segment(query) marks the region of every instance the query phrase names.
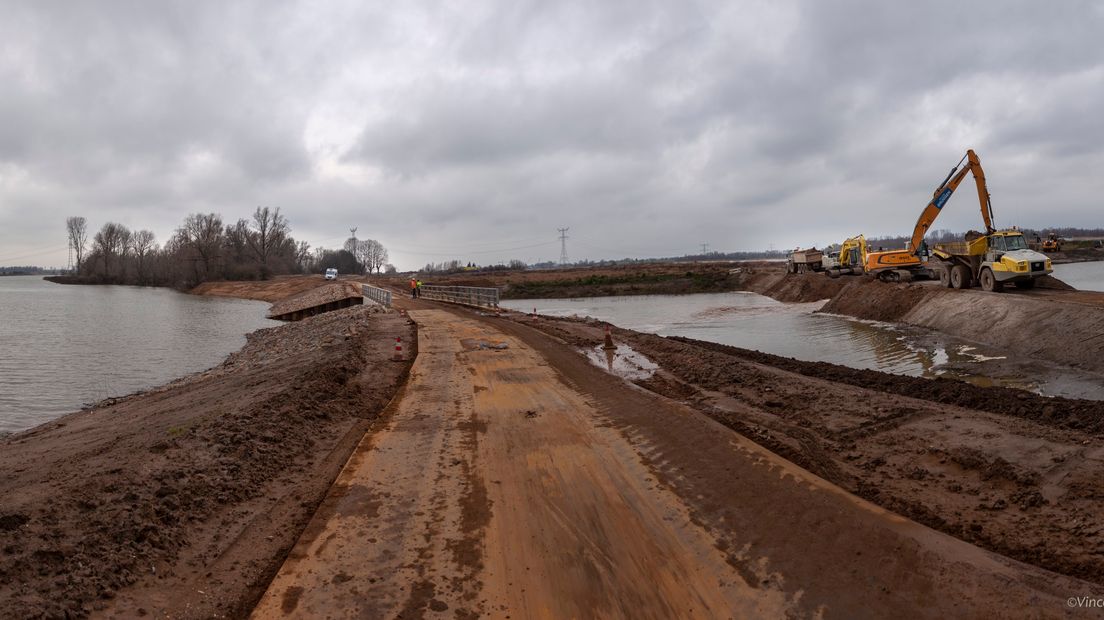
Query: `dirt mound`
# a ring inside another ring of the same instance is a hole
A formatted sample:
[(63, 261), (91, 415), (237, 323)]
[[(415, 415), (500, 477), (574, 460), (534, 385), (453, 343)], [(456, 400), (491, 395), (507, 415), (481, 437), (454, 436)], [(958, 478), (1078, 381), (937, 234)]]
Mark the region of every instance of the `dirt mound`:
[[(5, 497), (0, 532), (0, 617), (78, 617), (113, 605), (112, 615), (131, 616), (160, 608), (178, 613), (188, 607), (192, 618), (247, 612), (256, 586), (290, 546), (344, 460), (339, 452), (350, 450), (396, 389), (406, 365), (389, 362), (393, 333), (409, 338), (411, 328), (395, 314), (370, 317), (366, 308), (356, 307), (251, 334), (247, 346), (218, 368), (152, 392), (114, 400), (0, 441), (0, 496)], [(204, 576), (219, 562), (230, 566), (213, 581)]]
[[(809, 362), (708, 342), (679, 337), (671, 337), (666, 340), (690, 344), (696, 348), (714, 351), (811, 377), (887, 393), (999, 414), (1018, 417), (1045, 425), (1068, 429), (1075, 429), (1104, 436), (1104, 401), (1048, 397), (1017, 389), (1001, 387), (982, 387), (961, 381), (943, 378), (927, 379), (852, 368), (823, 362)], [(683, 372), (686, 380), (713, 388), (718, 377), (727, 377), (719, 368), (695, 365), (699, 374), (688, 370)]]
[(968, 341), (980, 343), (1027, 358), (1037, 358), (1098, 373), (1104, 373), (1104, 359), (1092, 343), (1097, 342), (1104, 331), (1104, 296), (1088, 292), (1059, 290), (1064, 283), (1052, 278), (1046, 284), (1051, 289), (1022, 292), (988, 293), (978, 290), (955, 290), (940, 287), (933, 283), (890, 284), (856, 277), (819, 311), (873, 320), (900, 322), (931, 329)]
[(301, 293), (279, 300), (272, 304), (269, 313), (270, 318), (347, 299), (351, 297), (361, 297), (362, 293), (360, 286), (351, 282), (332, 282), (321, 286), (315, 287)]
[(301, 276), (278, 276), (269, 280), (259, 281), (227, 281), (205, 282), (192, 289), (190, 293), (198, 295), (209, 296), (230, 297), (271, 302), (276, 302), (331, 283), (319, 275), (303, 275)]

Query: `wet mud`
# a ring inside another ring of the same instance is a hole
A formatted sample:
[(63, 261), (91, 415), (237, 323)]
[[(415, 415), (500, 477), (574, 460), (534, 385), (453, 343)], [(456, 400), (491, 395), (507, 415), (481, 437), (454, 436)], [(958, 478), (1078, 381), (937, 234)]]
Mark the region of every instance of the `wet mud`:
[(412, 342), (413, 327), (396, 314), (376, 314), (371, 307), (357, 307), (250, 334), (247, 345), (218, 367), (143, 394), (110, 400), (0, 441), (0, 617), (165, 616), (194, 618), (246, 615), (354, 447), (403, 380), (407, 364), (391, 362), (391, 346), (397, 334)]
[[(955, 380), (913, 378), (822, 363), (799, 361), (717, 344), (614, 329), (614, 338), (660, 367), (650, 377), (634, 380), (637, 385), (687, 404), (772, 451), (863, 498), (952, 536), (1044, 569), (1104, 584), (1104, 563), (1096, 551), (1104, 541), (1104, 520), (1096, 509), (1104, 490), (1099, 473), (1104, 465), (1104, 402), (1044, 397), (1017, 389), (980, 387)], [(588, 353), (601, 343), (605, 324), (583, 319), (528, 318), (514, 317)]]

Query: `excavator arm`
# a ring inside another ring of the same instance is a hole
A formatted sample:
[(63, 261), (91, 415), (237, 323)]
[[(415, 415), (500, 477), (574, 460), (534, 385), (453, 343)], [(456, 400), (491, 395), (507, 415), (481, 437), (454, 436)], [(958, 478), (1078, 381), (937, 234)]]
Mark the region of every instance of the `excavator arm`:
[(993, 232), (991, 203), (984, 176), (979, 160), (972, 148), (949, 173), (942, 183), (935, 191), (932, 199), (922, 212), (915, 226), (908, 248), (909, 253), (915, 254), (918, 250), (923, 238), (940, 213), (944, 205), (965, 177), (968, 172), (972, 172), (976, 184), (982, 215), (987, 235)]

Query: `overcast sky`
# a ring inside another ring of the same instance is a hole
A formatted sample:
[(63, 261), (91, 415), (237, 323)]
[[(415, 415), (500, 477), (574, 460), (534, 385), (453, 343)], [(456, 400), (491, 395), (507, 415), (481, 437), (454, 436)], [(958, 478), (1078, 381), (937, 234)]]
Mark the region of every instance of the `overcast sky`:
[[(557, 228), (568, 226), (570, 259), (681, 255), (701, 248), (726, 251), (821, 245), (853, 235), (907, 234), (935, 186), (969, 147), (977, 150), (986, 171), (999, 226), (1104, 226), (1104, 3), (1069, 1), (914, 2), (791, 0), (702, 2), (629, 0), (458, 2), (65, 2), (0, 0), (0, 264), (66, 264), (65, 217), (83, 214), (94, 232), (107, 220), (153, 230), (163, 243), (188, 213), (215, 211), (231, 222), (261, 205), (282, 208), (296, 237), (314, 246), (339, 247), (351, 228), (386, 245), (400, 270), (453, 258), (477, 262), (558, 260)], [(964, 230), (981, 224), (973, 187), (963, 186), (934, 227)]]

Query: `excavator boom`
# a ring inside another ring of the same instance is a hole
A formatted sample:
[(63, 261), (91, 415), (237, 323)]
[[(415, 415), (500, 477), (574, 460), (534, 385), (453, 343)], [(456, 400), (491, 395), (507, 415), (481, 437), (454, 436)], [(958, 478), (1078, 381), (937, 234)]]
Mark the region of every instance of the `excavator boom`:
[[(993, 232), (991, 203), (982, 168), (975, 152), (971, 148), (961, 161), (953, 168), (944, 181), (935, 191), (932, 199), (922, 212), (916, 224), (907, 249), (912, 254), (916, 253), (925, 235), (940, 213), (942, 208), (964, 178), (967, 172), (972, 172), (977, 189), (983, 220), (988, 234)], [(968, 162), (962, 167), (962, 161)]]

